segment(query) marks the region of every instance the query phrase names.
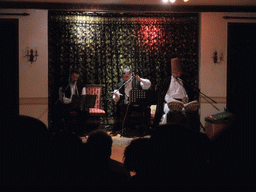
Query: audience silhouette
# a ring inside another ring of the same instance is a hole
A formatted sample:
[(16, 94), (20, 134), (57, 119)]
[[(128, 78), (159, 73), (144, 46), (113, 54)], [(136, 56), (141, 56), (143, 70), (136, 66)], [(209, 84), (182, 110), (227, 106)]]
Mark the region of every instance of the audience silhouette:
[[(73, 188), (82, 187), (83, 189), (117, 187), (123, 189), (130, 188), (178, 188), (219, 187), (239, 184), (240, 186), (244, 183), (249, 186), (251, 180), (245, 181), (250, 176), (244, 177), (244, 167), (247, 172), (250, 167), (241, 165), (244, 161), (242, 157), (236, 159), (242, 152), (243, 147), (241, 147), (242, 141), (237, 132), (242, 134), (240, 129), (241, 123), (229, 129), (212, 141), (204, 134), (199, 132), (195, 132), (181, 125), (170, 124), (158, 126), (152, 133), (150, 138), (135, 138), (131, 142), (125, 149), (124, 154), (124, 164), (116, 161), (110, 158), (113, 140), (105, 130), (97, 130), (90, 133), (86, 143), (82, 142), (81, 138), (74, 134), (63, 131), (52, 136), (47, 129), (46, 125), (39, 120), (28, 116), (19, 115), (13, 118), (5, 135), (3, 150), (4, 161), (2, 161), (3, 187), (12, 188)], [(133, 171), (137, 174), (131, 177), (129, 171)]]
[(74, 187), (78, 186), (83, 185), (83, 181), (84, 177), (82, 168), (84, 156), (83, 151), (83, 145), (82, 141), (77, 135), (66, 132), (60, 132), (52, 137), (49, 145), (48, 158), (48, 167), (47, 165), (49, 176), (49, 186), (56, 187), (60, 186), (65, 187)]
[(153, 156), (151, 145), (151, 140), (148, 138), (138, 138), (133, 140), (132, 140), (130, 144), (125, 148), (124, 155), (124, 166), (130, 171), (132, 171), (136, 173), (136, 175), (132, 176), (128, 183), (128, 187), (146, 187), (153, 184), (155, 179), (153, 174), (152, 169), (154, 161)]
[(151, 139), (144, 138), (134, 139), (126, 148), (124, 154), (124, 164), (128, 170), (136, 172), (136, 175), (132, 177), (128, 184), (132, 187), (155, 187), (159, 188), (166, 187), (180, 187), (197, 186), (204, 184), (209, 156), (207, 152), (210, 142), (207, 136), (198, 132), (194, 132), (180, 125), (163, 125), (157, 127), (152, 133)]
[(175, 125), (171, 124), (169, 125), (164, 125), (160, 126), (152, 133), (151, 140), (155, 157), (156, 164), (155, 169), (156, 174), (162, 184), (169, 185), (173, 187), (192, 186), (200, 186), (204, 185), (206, 178), (205, 172), (207, 172), (207, 168), (209, 159), (209, 153), (210, 141), (208, 137), (204, 134), (190, 130), (181, 125)]
[(113, 143), (111, 136), (107, 135), (109, 134), (103, 130), (97, 130), (90, 133), (86, 142), (86, 143), (92, 150), (89, 151), (90, 159), (90, 169), (89, 167), (90, 176), (91, 182), (90, 180), (90, 185), (103, 186), (120, 187), (124, 186), (130, 177), (130, 173), (123, 167), (122, 163), (120, 163), (110, 158), (111, 154), (112, 143)]
[(3, 186), (8, 187), (33, 187), (44, 186), (47, 182), (47, 173), (45, 169), (47, 160), (48, 145), (50, 138), (46, 125), (40, 121), (32, 117), (20, 115), (16, 117), (13, 117), (10, 123), (8, 131), (4, 136), (6, 137), (4, 144), (3, 159), (4, 157), (3, 182)]
[(247, 113), (243, 114), (245, 115), (237, 116), (229, 123), (229, 127), (215, 137), (211, 143), (211, 150), (210, 152), (211, 156), (209, 176), (211, 176), (210, 180), (209, 185), (216, 186), (220, 188), (223, 187), (236, 190), (255, 190), (255, 161), (254, 157), (255, 147), (255, 138), (255, 134), (252, 134), (252, 127), (254, 130), (254, 126), (247, 126), (248, 124), (246, 117)]

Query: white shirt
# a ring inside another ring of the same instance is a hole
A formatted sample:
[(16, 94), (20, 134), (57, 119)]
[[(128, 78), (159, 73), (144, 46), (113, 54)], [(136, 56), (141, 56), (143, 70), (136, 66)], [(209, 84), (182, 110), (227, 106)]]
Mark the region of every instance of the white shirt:
[[(74, 83), (69, 84), (71, 92), (71, 97), (69, 98), (65, 97), (65, 93), (62, 94), (62, 87), (60, 87), (59, 92), (60, 101), (61, 101), (65, 104), (70, 104), (72, 100), (73, 95), (77, 92), (78, 94), (77, 85), (76, 87), (76, 82)], [(87, 88), (83, 87), (81, 95), (86, 95), (86, 89)]]
[(183, 85), (182, 81), (178, 80), (172, 76), (171, 79), (170, 85), (168, 90), (165, 96), (165, 100), (166, 102), (163, 109), (164, 113), (159, 124), (162, 125), (167, 123), (167, 115), (170, 110), (168, 106), (168, 103), (175, 100), (174, 98), (179, 99), (183, 99), (181, 98), (186, 97), (188, 98), (186, 91)]
[[(124, 89), (125, 95), (125, 103), (128, 103), (129, 94), (132, 89), (132, 81), (131, 81), (125, 85), (125, 91)], [(151, 84), (150, 80), (141, 78), (142, 81), (140, 81), (140, 85), (144, 91), (145, 90), (146, 90), (150, 88)], [(120, 98), (120, 93), (118, 89), (114, 90), (114, 93), (119, 93), (118, 94), (117, 98), (115, 95), (116, 94), (113, 94), (113, 100), (116, 102), (118, 102)]]
[(171, 82), (168, 90), (165, 96), (165, 100), (167, 104), (168, 103), (174, 100), (174, 98), (181, 99), (184, 97), (188, 97), (185, 89), (183, 85), (182, 81), (178, 80), (172, 76), (171, 77)]

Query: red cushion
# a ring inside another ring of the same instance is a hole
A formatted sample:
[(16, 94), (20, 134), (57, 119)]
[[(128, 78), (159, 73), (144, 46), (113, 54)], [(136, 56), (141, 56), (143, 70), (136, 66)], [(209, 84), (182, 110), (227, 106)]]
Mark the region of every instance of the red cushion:
[(86, 94), (91, 95), (97, 95), (95, 103), (95, 108), (100, 108), (100, 99), (101, 87), (86, 87)]
[(91, 114), (96, 113), (100, 113), (105, 114), (105, 111), (101, 109), (95, 108), (89, 108), (89, 113)]

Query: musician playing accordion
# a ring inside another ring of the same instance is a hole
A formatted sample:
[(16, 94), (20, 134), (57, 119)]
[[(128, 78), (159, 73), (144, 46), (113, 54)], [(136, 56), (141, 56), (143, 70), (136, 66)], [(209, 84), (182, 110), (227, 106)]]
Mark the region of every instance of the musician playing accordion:
[(117, 105), (117, 110), (116, 112), (117, 120), (114, 125), (114, 127), (112, 131), (115, 132), (120, 130), (122, 125), (119, 123), (121, 123), (120, 120), (121, 114), (123, 114), (127, 108), (128, 102), (129, 104), (130, 91), (133, 89), (141, 89), (146, 90), (150, 88), (151, 84), (150, 80), (141, 78), (137, 75), (133, 76), (132, 71), (132, 69), (126, 68), (124, 68), (122, 72), (123, 80), (117, 84), (117, 86), (113, 93), (113, 100)]

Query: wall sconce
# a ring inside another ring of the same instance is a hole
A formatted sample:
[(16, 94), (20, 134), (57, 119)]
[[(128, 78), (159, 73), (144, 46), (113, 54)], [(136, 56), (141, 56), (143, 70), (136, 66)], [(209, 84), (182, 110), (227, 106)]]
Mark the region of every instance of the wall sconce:
[(216, 65), (216, 63), (221, 63), (219, 62), (223, 61), (223, 54), (222, 52), (218, 58), (218, 54), (216, 50), (213, 54), (213, 55), (212, 59), (213, 57), (213, 61)]
[(27, 48), (26, 53), (25, 57), (26, 56), (28, 61), (32, 63), (31, 64), (37, 60), (37, 57), (40, 55), (37, 54), (38, 52), (36, 48), (34, 50), (32, 49), (28, 50), (30, 49), (28, 48)]
[[(165, 3), (169, 3), (167, 2), (170, 1), (170, 3), (175, 3), (176, 0), (161, 0)], [(183, 0), (184, 2), (188, 2), (190, 0)]]

